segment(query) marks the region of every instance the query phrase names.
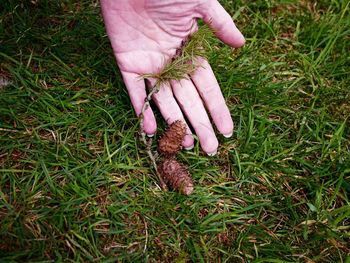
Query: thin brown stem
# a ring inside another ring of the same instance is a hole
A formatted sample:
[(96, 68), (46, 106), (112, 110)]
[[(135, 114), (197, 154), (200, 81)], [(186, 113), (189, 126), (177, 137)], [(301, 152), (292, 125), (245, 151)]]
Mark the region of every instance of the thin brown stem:
[(167, 190), (167, 187), (159, 173), (157, 167), (156, 160), (156, 156), (152, 151), (151, 146), (152, 148), (153, 139), (151, 138), (147, 138), (146, 134), (143, 129), (144, 119), (144, 114), (145, 112), (148, 108), (153, 95), (159, 91), (159, 87), (158, 86), (154, 86), (150, 91), (148, 95), (145, 100), (145, 102), (142, 108), (140, 116), (140, 129), (141, 139), (145, 146), (146, 147), (146, 151), (152, 163), (152, 164), (160, 183), (160, 187), (164, 190)]

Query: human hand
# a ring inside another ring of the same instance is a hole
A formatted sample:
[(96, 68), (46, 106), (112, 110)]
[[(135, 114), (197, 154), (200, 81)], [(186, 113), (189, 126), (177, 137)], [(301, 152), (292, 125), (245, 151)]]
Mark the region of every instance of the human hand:
[[(137, 115), (140, 115), (147, 95), (145, 81), (140, 77), (145, 74), (159, 73), (167, 62), (171, 59), (186, 38), (197, 30), (197, 19), (202, 19), (211, 26), (217, 37), (227, 44), (233, 47), (241, 47), (245, 41), (243, 36), (234, 24), (230, 16), (216, 0), (101, 0), (102, 11), (108, 35), (120, 70), (132, 103)], [(166, 121), (170, 124), (176, 120), (184, 120), (183, 112), (194, 129), (203, 150), (210, 155), (214, 155), (217, 151), (218, 141), (205, 108), (208, 110), (219, 132), (226, 137), (231, 137), (233, 130), (233, 122), (218, 83), (208, 62), (204, 58), (199, 58), (200, 66), (189, 78), (163, 85), (160, 89), (152, 98)], [(156, 121), (150, 106), (144, 113), (143, 130), (150, 135), (156, 133)], [(195, 141), (187, 124), (187, 133), (182, 144), (186, 148), (192, 148)], [(150, 85), (155, 85), (156, 79), (149, 79)]]

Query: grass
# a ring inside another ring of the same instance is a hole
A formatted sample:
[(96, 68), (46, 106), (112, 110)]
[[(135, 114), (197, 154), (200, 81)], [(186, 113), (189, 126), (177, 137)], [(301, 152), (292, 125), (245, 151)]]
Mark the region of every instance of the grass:
[[(189, 166), (196, 185), (194, 193), (189, 197), (160, 190), (143, 145), (138, 138), (138, 125), (111, 51), (96, 1), (29, 1), (23, 2), (5, 1), (0, 15), (0, 76), (12, 84), (0, 87), (0, 256), (2, 262), (96, 261), (105, 262), (350, 262), (350, 208), (349, 203), (350, 181), (350, 37), (349, 0), (316, 1), (232, 1), (224, 0), (223, 4), (236, 20), (247, 39), (246, 47), (233, 52), (218, 41), (213, 42), (209, 57), (235, 121), (235, 135), (229, 139), (220, 138), (220, 148), (217, 157), (207, 157), (196, 145), (193, 151), (182, 152), (180, 159)], [(164, 126), (158, 113), (160, 129)]]

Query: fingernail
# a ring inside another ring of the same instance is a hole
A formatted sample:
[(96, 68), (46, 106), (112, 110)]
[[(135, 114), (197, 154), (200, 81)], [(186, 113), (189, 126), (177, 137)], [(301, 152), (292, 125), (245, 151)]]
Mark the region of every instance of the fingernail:
[(194, 147), (194, 145), (192, 145), (188, 147), (184, 147), (185, 150), (192, 150)]
[(154, 134), (147, 134), (148, 138), (149, 136), (150, 138), (154, 136)]
[(233, 132), (232, 132), (228, 134), (224, 134), (222, 135), (226, 138), (230, 138), (233, 134)]
[(211, 157), (216, 155), (217, 154), (217, 150), (213, 151), (215, 152), (207, 153), (208, 156), (212, 156)]

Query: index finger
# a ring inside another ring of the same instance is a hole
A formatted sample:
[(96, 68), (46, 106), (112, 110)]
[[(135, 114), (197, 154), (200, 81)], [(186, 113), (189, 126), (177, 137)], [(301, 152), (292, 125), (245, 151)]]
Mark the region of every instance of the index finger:
[[(145, 81), (141, 79), (139, 75), (134, 73), (125, 72), (121, 71), (123, 79), (128, 91), (130, 98), (132, 104), (137, 115), (140, 116), (147, 96), (146, 92)], [(152, 110), (150, 106), (144, 111), (143, 116), (144, 120), (142, 129), (149, 135), (153, 135), (156, 131), (156, 121)]]

